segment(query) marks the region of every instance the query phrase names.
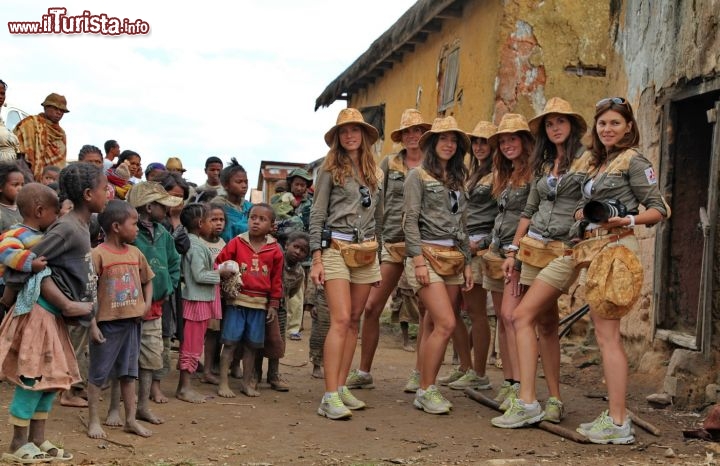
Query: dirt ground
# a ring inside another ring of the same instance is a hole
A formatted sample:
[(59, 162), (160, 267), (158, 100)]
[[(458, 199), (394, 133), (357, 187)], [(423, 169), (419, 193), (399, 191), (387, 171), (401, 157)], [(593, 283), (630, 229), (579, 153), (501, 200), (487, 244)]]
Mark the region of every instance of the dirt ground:
[[(579, 444), (535, 428), (509, 431), (492, 427), (489, 420), (496, 412), (468, 398), (461, 392), (441, 389), (455, 406), (451, 414), (440, 416), (426, 414), (412, 407), (412, 394), (403, 394), (402, 389), (413, 366), (415, 354), (403, 351), (399, 336), (385, 329), (382, 337), (373, 372), (376, 388), (354, 392), (370, 407), (355, 414), (350, 421), (331, 421), (316, 415), (316, 409), (323, 391), (322, 380), (312, 379), (307, 347), (310, 321), (306, 319), (303, 341), (288, 341), (287, 354), (281, 369), (293, 388), (288, 393), (279, 393), (262, 384), (260, 398), (239, 397), (227, 400), (216, 396), (213, 386), (193, 382), (208, 398), (206, 404), (194, 405), (171, 398), (169, 404), (153, 405), (153, 409), (167, 420), (164, 424), (152, 427), (154, 435), (146, 439), (125, 433), (119, 428), (106, 428), (108, 440), (91, 440), (86, 435), (87, 409), (55, 407), (47, 426), (47, 437), (75, 454), (72, 464), (93, 465), (229, 465), (337, 464), (360, 465), (389, 464), (528, 464), (573, 465), (718, 464), (713, 458), (720, 453), (716, 443), (683, 440), (681, 430), (703, 420), (698, 414), (652, 409), (643, 401), (656, 387), (634, 376), (628, 402), (629, 408), (661, 429), (663, 435), (656, 437), (635, 426), (637, 443), (629, 446), (608, 446)], [(580, 422), (592, 420), (607, 404), (600, 398), (589, 397), (603, 394), (597, 351), (590, 350), (563, 357), (562, 373), (563, 397), (568, 413), (561, 425), (573, 430)], [(6, 412), (12, 389), (3, 383), (0, 389), (0, 409)], [(173, 395), (177, 377), (176, 372), (162, 383), (166, 394)], [(10, 426), (0, 426), (2, 449), (6, 451), (10, 436)], [(487, 372), (496, 388), (503, 377), (499, 369), (490, 367)], [(544, 382), (539, 380), (539, 397), (544, 398)], [(451, 365), (444, 365), (441, 374), (450, 369)], [(494, 397), (495, 390), (485, 393)]]

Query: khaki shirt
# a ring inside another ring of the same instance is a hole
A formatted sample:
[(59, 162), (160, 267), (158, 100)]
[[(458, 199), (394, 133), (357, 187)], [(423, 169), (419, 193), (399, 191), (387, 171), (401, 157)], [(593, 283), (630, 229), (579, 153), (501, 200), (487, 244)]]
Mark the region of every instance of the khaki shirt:
[(470, 253), (466, 225), (467, 196), (464, 190), (460, 192), (457, 211), (454, 215), (451, 210), (450, 190), (441, 182), (435, 179), (424, 169), (418, 167), (409, 171), (404, 187), (404, 206), (405, 216), (403, 222), (403, 226), (405, 233), (406, 253), (408, 257), (415, 257), (422, 254), (421, 245), (422, 241), (433, 240), (453, 240), (455, 244), (465, 256), (466, 262), (470, 262)]
[[(590, 196), (584, 195), (583, 199), (579, 202), (577, 208), (582, 208), (589, 200), (597, 200), (616, 199), (626, 206), (628, 213), (637, 213), (639, 206), (643, 205), (646, 209), (653, 208), (661, 212), (665, 218), (668, 214), (666, 207), (658, 186), (658, 181), (651, 163), (635, 149), (628, 149), (618, 155), (608, 163), (606, 170), (602, 173), (595, 175)], [(583, 185), (594, 175), (594, 171), (586, 175)]]
[(378, 189), (371, 195), (372, 199), (370, 207), (366, 208), (362, 206), (362, 198), (359, 190), (361, 185), (355, 177), (346, 177), (343, 185), (337, 185), (333, 182), (331, 173), (321, 167), (314, 185), (314, 198), (311, 210), (309, 228), (311, 252), (321, 249), (321, 230), (326, 228), (335, 232), (352, 235), (356, 227), (358, 231), (358, 236), (361, 240), (375, 236), (381, 231), (383, 211), (382, 204), (382, 172), (376, 168), (376, 176), (378, 180)]
[(582, 198), (582, 186), (590, 167), (589, 163), (592, 158), (590, 151), (585, 151), (582, 155), (574, 159), (569, 169), (557, 182), (556, 189), (552, 189), (548, 183), (549, 170), (543, 175), (535, 179), (531, 187), (526, 205), (522, 213), (523, 217), (531, 219), (530, 229), (545, 238), (551, 240), (568, 241), (571, 235), (570, 231), (575, 221), (574, 216), (578, 203)]
[(495, 219), (492, 235), (494, 250), (511, 243), (513, 239), (518, 226), (520, 217), (529, 195), (531, 183), (521, 186), (512, 186), (505, 189), (498, 200), (498, 213)]
[(382, 241), (387, 243), (404, 242), (405, 235), (402, 226), (403, 205), (404, 199), (403, 193), (404, 189), (404, 184), (408, 171), (404, 161), (405, 150), (399, 153), (389, 155), (381, 161), (380, 168), (384, 174), (385, 186), (383, 212), (384, 210), (383, 224)]
[(467, 227), (469, 235), (484, 234), (489, 234), (493, 227), (498, 210), (496, 199), (492, 196), (493, 174), (489, 173), (478, 181), (475, 187), (468, 187), (469, 198), (469, 202), (467, 210)]

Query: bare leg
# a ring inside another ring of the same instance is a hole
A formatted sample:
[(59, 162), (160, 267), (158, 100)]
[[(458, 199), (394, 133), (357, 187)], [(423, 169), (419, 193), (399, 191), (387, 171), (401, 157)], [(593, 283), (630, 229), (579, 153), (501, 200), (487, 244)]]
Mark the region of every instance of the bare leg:
[(180, 370), (179, 378), (175, 396), (180, 400), (192, 403), (204, 403), (206, 400), (204, 396), (192, 389), (191, 374), (188, 370)]
[(99, 412), (99, 402), (101, 387), (89, 382), (87, 387), (88, 395), (89, 410), (88, 433), (88, 437), (96, 439), (105, 438), (108, 437), (101, 426)]
[(412, 352), (416, 349), (410, 344), (409, 337), (409, 322), (401, 322), (400, 324), (403, 341), (403, 350), (410, 352)]
[[(152, 378), (153, 374), (153, 370), (140, 369), (140, 378), (137, 408), (136, 419), (146, 421), (155, 424), (161, 424), (165, 421), (151, 412), (149, 408), (149, 404), (151, 388), (153, 382)], [(125, 404), (127, 404), (127, 399), (125, 399)]]
[(156, 403), (161, 404), (167, 403), (169, 400), (164, 394), (161, 389), (160, 380), (153, 380), (151, 386), (150, 399)]
[(111, 385), (111, 392), (110, 403), (106, 420), (104, 425), (115, 427), (123, 427), (123, 422), (120, 416), (120, 383), (118, 379), (113, 379)]
[(600, 348), (602, 357), (603, 373), (607, 384), (609, 404), (609, 414), (617, 425), (623, 424), (626, 417), (626, 408), (625, 401), (627, 390), (628, 363), (621, 338), (620, 329), (620, 320), (605, 320), (591, 313), (595, 328), (596, 337)]
[(418, 293), (426, 309), (426, 314), (423, 320), (425, 326), (421, 350), (420, 387), (424, 390), (434, 384), (448, 343), (456, 325), (455, 314), (453, 310), (459, 303), (459, 287), (455, 285), (447, 285), (437, 282), (421, 288)]
[(341, 377), (342, 360), (346, 341), (349, 332), (351, 307), (350, 281), (340, 279), (327, 280), (324, 287), (330, 317), (330, 326), (325, 339), (323, 354), (323, 361), (325, 376), (325, 392), (336, 392), (339, 386), (345, 384), (346, 378)]
[(21, 426), (13, 425), (13, 436), (9, 448), (10, 448), (10, 452), (14, 452), (28, 442), (28, 438), (29, 426)]
[(364, 315), (362, 329), (362, 337), (361, 355), (359, 369), (365, 372), (370, 372), (379, 341), (380, 327), (379, 320), (385, 305), (390, 295), (395, 288), (403, 272), (403, 264), (397, 263), (384, 262), (380, 265), (381, 277), (382, 277), (380, 287), (372, 287), (364, 307)]
[(219, 378), (218, 395), (222, 397), (231, 398), (236, 396), (233, 391), (229, 387), (229, 369), (235, 353), (235, 344), (225, 344), (222, 349), (220, 363), (220, 371)]
[(522, 296), (516, 297), (511, 294), (512, 285), (507, 283), (503, 294), (501, 315), (505, 329), (505, 335), (507, 342), (507, 358), (503, 355), (503, 364), (505, 364), (505, 360), (508, 359), (513, 380), (520, 380), (520, 376), (517, 347), (517, 341), (514, 326), (513, 328), (512, 320), (515, 309), (522, 299)]
[(460, 315), (459, 305), (453, 308), (456, 324), (452, 334), (453, 348), (456, 351), (460, 361), (459, 370), (465, 372), (470, 368), (472, 368), (472, 362), (470, 354), (470, 342), (467, 328)]
[(476, 373), (481, 377), (485, 375), (490, 342), (490, 328), (487, 316), (487, 291), (479, 286), (475, 286), (468, 292), (464, 293), (467, 313), (471, 321), (471, 338), (474, 361), (473, 367)]
[(243, 369), (241, 365), (243, 356), (243, 350), (244, 346), (241, 344), (237, 344), (239, 345), (235, 345), (235, 351), (230, 367), (232, 377), (237, 379), (241, 379), (243, 375)]
[(131, 377), (122, 377), (119, 384), (124, 402), (125, 412), (125, 423), (123, 427), (124, 432), (133, 433), (142, 437), (148, 437), (152, 435), (152, 431), (139, 424), (136, 419), (136, 405), (135, 380)]
[(255, 371), (256, 355), (258, 349), (251, 348), (246, 344), (243, 351), (243, 377), (240, 383), (241, 392), (247, 396), (254, 397), (260, 396), (260, 392), (257, 391), (257, 383)]
[(218, 345), (219, 333), (218, 331), (211, 330), (207, 330), (205, 335), (204, 364), (204, 370), (201, 378), (201, 382), (216, 385), (220, 382), (218, 379), (212, 372), (212, 368), (214, 364)]
[(499, 343), (501, 361), (504, 380), (513, 379), (512, 361), (509, 356), (509, 347), (508, 338), (506, 334), (506, 327), (501, 314), (503, 297), (503, 293), (496, 292), (492, 291), (491, 294), (496, 315), (496, 332)]
[(420, 350), (425, 333), (424, 325), (424, 321), (426, 313), (425, 307), (421, 300), (416, 296), (418, 300), (419, 322), (417, 335), (416, 342), (416, 359), (415, 370), (419, 372), (421, 367), (421, 357)]
[(559, 311), (555, 301), (548, 310), (541, 315), (538, 321), (537, 328), (539, 348), (544, 375), (550, 396), (560, 399), (560, 341), (558, 336), (559, 328)]
[(350, 319), (344, 344), (339, 376), (339, 384), (344, 385), (350, 370), (357, 345), (360, 319), (364, 310), (366, 302), (372, 286), (369, 284), (356, 284), (350, 283)]
[[(28, 437), (28, 441), (33, 443), (38, 446), (45, 442), (46, 439), (45, 434), (45, 430), (46, 420), (31, 420), (29, 426)], [(51, 450), (47, 453), (53, 456), (58, 453)]]

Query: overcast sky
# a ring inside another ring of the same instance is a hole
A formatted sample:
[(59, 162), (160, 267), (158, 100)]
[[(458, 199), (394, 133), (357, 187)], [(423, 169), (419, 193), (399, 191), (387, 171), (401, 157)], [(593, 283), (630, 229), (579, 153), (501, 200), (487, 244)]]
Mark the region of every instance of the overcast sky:
[[(326, 154), (327, 148), (322, 137), (345, 105), (344, 101), (314, 112), (315, 98), (410, 7), (415, 0), (258, 0), (231, 2), (202, 1), (165, 3), (131, 0), (121, 2), (68, 0), (48, 3), (31, 0), (5, 0), (0, 39), (3, 61), (0, 78), (8, 84), (7, 103), (33, 114), (40, 112), (42, 99), (52, 91), (67, 96), (69, 112), (61, 122), (68, 136), (68, 154), (73, 160), (83, 143), (101, 147), (106, 139), (117, 139), (122, 148), (140, 152), (144, 167), (150, 162), (165, 162), (169, 156), (180, 156), (188, 171), (185, 177), (202, 184), (204, 160), (214, 154), (226, 160), (235, 155), (247, 170), (251, 188), (256, 186), (260, 160), (308, 162)], [(76, 34), (17, 35), (9, 33), (7, 21), (41, 21), (51, 7), (65, 7), (69, 16), (89, 14), (145, 21), (150, 27), (149, 35), (126, 35)]]

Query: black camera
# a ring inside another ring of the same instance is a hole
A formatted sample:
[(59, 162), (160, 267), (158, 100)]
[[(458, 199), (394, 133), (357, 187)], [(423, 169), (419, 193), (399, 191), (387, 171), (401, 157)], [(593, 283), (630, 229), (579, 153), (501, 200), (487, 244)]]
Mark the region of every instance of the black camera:
[(596, 201), (591, 201), (586, 204), (583, 209), (583, 214), (586, 219), (594, 223), (603, 223), (607, 222), (609, 218), (618, 217), (625, 217), (627, 214), (627, 210), (626, 206), (616, 199), (606, 199), (608, 200)]
[(332, 232), (330, 229), (324, 228), (321, 231), (321, 249), (325, 249), (329, 247), (330, 247), (332, 239)]

